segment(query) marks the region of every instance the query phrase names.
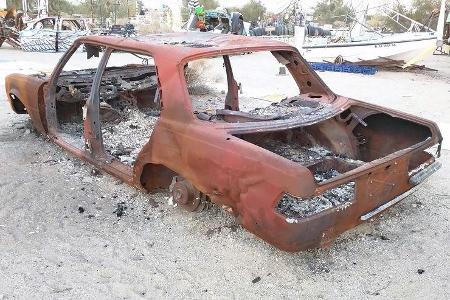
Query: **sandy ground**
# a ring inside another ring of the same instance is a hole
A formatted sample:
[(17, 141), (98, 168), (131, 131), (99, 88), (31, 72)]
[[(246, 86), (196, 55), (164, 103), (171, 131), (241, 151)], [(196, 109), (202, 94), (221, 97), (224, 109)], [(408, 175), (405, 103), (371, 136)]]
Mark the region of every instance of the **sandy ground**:
[[(66, 154), (60, 149), (34, 133), (26, 117), (12, 114), (5, 102), (3, 79), (6, 74), (16, 71), (51, 70), (59, 58), (58, 54), (28, 54), (1, 47), (0, 55), (0, 299), (55, 299), (105, 298), (112, 299), (168, 298), (284, 298), (329, 299), (450, 299), (449, 279), (450, 275), (450, 151), (443, 150), (443, 169), (415, 193), (374, 221), (363, 225), (341, 236), (331, 248), (291, 254), (282, 252), (263, 242), (236, 225), (233, 219), (217, 208), (198, 214), (191, 214), (167, 205), (167, 194), (145, 195), (130, 188), (107, 175), (92, 175), (90, 166)], [(448, 126), (450, 109), (450, 57), (431, 57), (426, 64), (441, 71), (434, 73), (393, 73), (381, 72), (373, 76), (330, 73), (320, 73), (321, 77), (338, 93), (403, 110), (433, 119), (443, 127)], [(122, 218), (117, 218), (117, 206), (123, 202), (127, 208)], [(443, 132), (448, 137), (450, 128)]]

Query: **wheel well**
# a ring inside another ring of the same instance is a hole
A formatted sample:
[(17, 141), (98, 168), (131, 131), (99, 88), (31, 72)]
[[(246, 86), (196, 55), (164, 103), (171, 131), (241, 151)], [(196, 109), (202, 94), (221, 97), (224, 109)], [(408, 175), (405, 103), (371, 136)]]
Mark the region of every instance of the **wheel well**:
[(22, 102), (19, 97), (12, 93), (9, 94), (9, 95), (12, 106), (14, 111), (18, 114), (26, 114), (27, 112), (26, 108)]
[(157, 164), (153, 164), (149, 163), (144, 166), (141, 175), (140, 180), (141, 184), (148, 192), (152, 192), (153, 190), (162, 189), (168, 189), (172, 181), (173, 177), (177, 175), (177, 173), (163, 165)]

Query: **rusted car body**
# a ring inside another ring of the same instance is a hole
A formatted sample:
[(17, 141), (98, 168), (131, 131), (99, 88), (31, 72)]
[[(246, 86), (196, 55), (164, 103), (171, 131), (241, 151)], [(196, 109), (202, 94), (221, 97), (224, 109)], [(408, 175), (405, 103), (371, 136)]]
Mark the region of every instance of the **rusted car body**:
[[(233, 214), (241, 225), (254, 234), (281, 249), (288, 251), (295, 251), (328, 245), (337, 235), (377, 215), (403, 198), (441, 166), (436, 158), (440, 156), (441, 135), (436, 123), (407, 114), (334, 94), (304, 60), (295, 48), (280, 42), (249, 37), (208, 34), (185, 33), (152, 36), (136, 39), (113, 37), (85, 37), (78, 39), (61, 60), (50, 77), (13, 74), (6, 78), (6, 89), (12, 109), (17, 113), (28, 113), (38, 131), (74, 155), (144, 191), (150, 192), (160, 188), (171, 188), (175, 202), (191, 211), (201, 209), (205, 200), (217, 204)], [(149, 140), (140, 151), (133, 166), (126, 165), (105, 151), (102, 138), (99, 90), (108, 55), (112, 49), (152, 55), (156, 66), (150, 71), (159, 76), (148, 95), (160, 109), (160, 114)], [(300, 112), (288, 118), (260, 116), (239, 111), (239, 92), (229, 64), (229, 56), (257, 51), (270, 51), (291, 73), (300, 89), (300, 94), (283, 105), (300, 107)], [(83, 43), (103, 48), (103, 57), (95, 73), (90, 96), (83, 105), (84, 147), (76, 147), (64, 138), (58, 122), (58, 94), (61, 70), (78, 44)], [(229, 86), (225, 106), (214, 121), (194, 113), (183, 71), (190, 61), (206, 57), (223, 57)], [(322, 147), (327, 153), (306, 151), (307, 162), (279, 150), (284, 147), (307, 149)], [(336, 175), (324, 176), (331, 170), (336, 171)], [(310, 209), (322, 205), (322, 209)]]

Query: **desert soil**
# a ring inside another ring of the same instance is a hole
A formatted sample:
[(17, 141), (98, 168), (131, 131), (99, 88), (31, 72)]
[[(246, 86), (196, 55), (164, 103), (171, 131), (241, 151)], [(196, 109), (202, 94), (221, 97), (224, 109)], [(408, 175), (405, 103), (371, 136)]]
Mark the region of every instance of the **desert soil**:
[[(148, 195), (138, 192), (106, 174), (92, 174), (92, 167), (69, 155), (34, 132), (27, 117), (13, 114), (6, 103), (3, 80), (5, 75), (14, 72), (50, 71), (59, 59), (60, 54), (31, 54), (1, 47), (0, 55), (0, 299), (80, 299), (211, 298), (401, 299), (450, 299), (450, 152), (445, 144), (442, 157), (443, 169), (429, 180), (415, 193), (377, 219), (345, 233), (329, 248), (297, 253), (285, 253), (260, 240), (237, 225), (233, 218), (217, 207), (195, 215), (169, 205), (167, 193)], [(440, 71), (411, 73), (380, 72), (373, 76), (331, 73), (319, 74), (337, 93), (402, 110), (435, 120), (441, 127), (445, 136), (449, 136), (450, 90), (450, 57), (436, 56), (425, 61), (427, 65)]]

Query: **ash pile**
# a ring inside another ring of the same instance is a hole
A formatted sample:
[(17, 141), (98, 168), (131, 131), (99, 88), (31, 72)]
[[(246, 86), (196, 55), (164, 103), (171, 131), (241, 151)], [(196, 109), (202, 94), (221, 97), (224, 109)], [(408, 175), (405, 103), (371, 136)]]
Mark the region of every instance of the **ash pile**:
[[(302, 219), (322, 212), (329, 209), (346, 205), (351, 205), (355, 192), (355, 182), (351, 182), (327, 191), (323, 194), (309, 199), (298, 199), (289, 195), (286, 195), (282, 198), (277, 207), (278, 212), (279, 212), (288, 218), (297, 219)], [(315, 180), (319, 183), (340, 175), (339, 171), (332, 169), (325, 172), (318, 172), (314, 174)]]
[(297, 144), (291, 143), (287, 143), (280, 140), (271, 139), (267, 139), (257, 145), (274, 153), (292, 161), (299, 163), (306, 166), (319, 162), (327, 157), (334, 157), (334, 153), (322, 147), (315, 147), (309, 148), (301, 146)]
[[(302, 219), (332, 208), (341, 206), (350, 205), (355, 193), (355, 182), (348, 183), (327, 191), (321, 195), (308, 199), (298, 199), (289, 195), (285, 195), (278, 204), (277, 211), (289, 218), (296, 219)], [(342, 161), (351, 169), (361, 166), (365, 162), (355, 160), (337, 155), (323, 147), (317, 146), (309, 148), (293, 144), (284, 143), (278, 140), (267, 140), (263, 147), (283, 157), (313, 169), (322, 163), (327, 160), (338, 160)], [(314, 179), (318, 184), (341, 175), (343, 173), (334, 168), (322, 169), (313, 170)]]
[[(113, 109), (119, 115), (109, 120), (102, 120), (102, 133), (105, 150), (110, 154), (122, 162), (129, 165), (134, 165), (139, 153), (148, 142), (151, 136), (160, 115), (160, 111), (152, 109), (141, 109), (124, 100), (110, 102)], [(110, 105), (102, 102), (102, 107), (107, 107)]]
[(256, 108), (249, 112), (251, 115), (269, 117), (273, 119), (288, 119), (297, 117), (301, 116), (300, 117), (305, 120), (316, 118), (321, 115), (325, 117), (333, 112), (333, 107), (329, 104), (317, 101), (307, 100), (299, 97), (287, 98), (283, 100), (278, 103), (273, 103), (268, 106), (260, 108)]

